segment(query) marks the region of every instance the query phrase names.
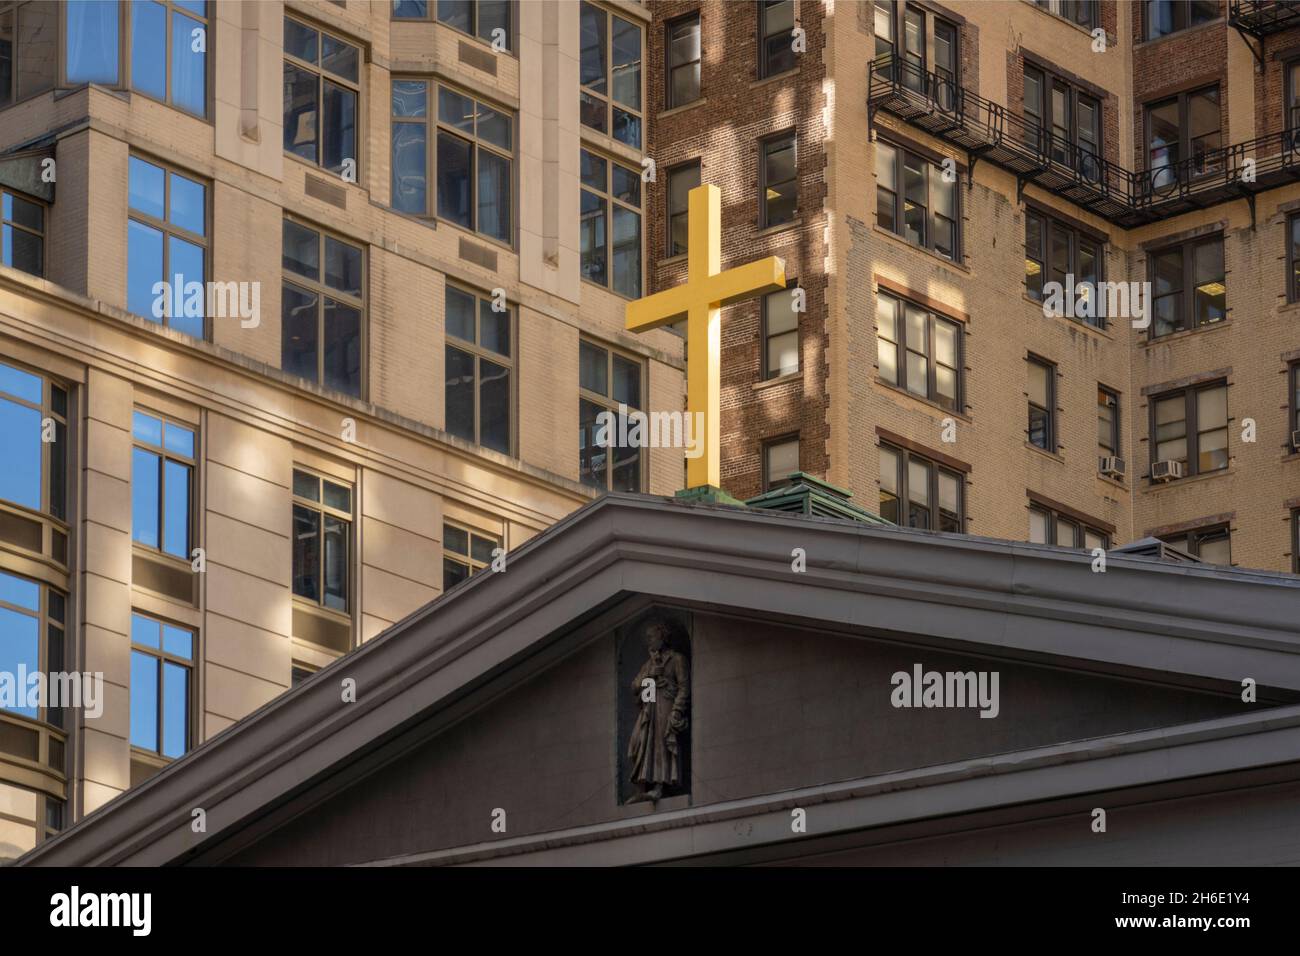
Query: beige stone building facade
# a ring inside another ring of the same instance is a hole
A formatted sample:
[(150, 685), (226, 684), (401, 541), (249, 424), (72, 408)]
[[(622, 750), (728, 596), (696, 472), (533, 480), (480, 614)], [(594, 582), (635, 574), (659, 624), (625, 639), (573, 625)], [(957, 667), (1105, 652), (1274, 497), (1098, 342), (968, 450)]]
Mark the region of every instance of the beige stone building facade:
[[(652, 150), (661, 169), (695, 171), (723, 189), (726, 267), (757, 254), (787, 255), (806, 302), (795, 323), (778, 297), (725, 312), (724, 475), (741, 498), (781, 480), (794, 463), (854, 492), (856, 501), (910, 525), (1093, 549), (1154, 535), (1215, 563), (1295, 572), (1300, 499), (1300, 292), (1295, 281), (1300, 193), (1292, 129), (1300, 122), (1300, 17), (1285, 4), (1159, 2), (787, 2), (716, 4), (678, 0), (656, 5), (649, 62), (663, 73), (652, 85)], [(1099, 319), (1046, 314), (1041, 289), (1051, 281), (1096, 293), (1151, 289), (1149, 322), (1121, 310)], [(650, 249), (653, 289), (680, 281), (680, 249), (672, 246), (673, 188), (656, 193)], [(779, 172), (768, 144), (793, 142), (796, 160)]]
[(4, 198), (0, 277), (0, 425), (8, 474), (0, 484), (0, 670), (103, 673), (102, 715), (24, 697), (0, 708), (0, 858), (10, 858), (88, 813), (325, 665), (528, 540), (608, 487), (670, 494), (682, 485), (681, 451), (666, 448), (608, 462), (579, 433), (598, 407), (682, 407), (682, 339), (667, 331), (632, 337), (622, 331), (624, 302), (640, 293), (646, 10), (637, 3), (578, 3), (178, 2), (162, 3), (0, 3), (0, 197)]

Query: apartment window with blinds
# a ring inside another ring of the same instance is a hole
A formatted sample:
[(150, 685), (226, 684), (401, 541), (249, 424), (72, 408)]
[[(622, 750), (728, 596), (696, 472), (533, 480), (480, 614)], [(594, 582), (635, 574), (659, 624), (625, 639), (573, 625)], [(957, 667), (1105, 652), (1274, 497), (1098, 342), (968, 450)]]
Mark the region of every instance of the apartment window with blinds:
[(494, 309), (494, 299), (448, 285), (445, 292), (446, 343), (445, 348), (446, 429), (450, 433), (466, 440), (505, 454), (512, 453), (513, 364), (512, 353), (514, 308), (507, 304), (501, 312)]
[(1028, 378), (1028, 437), (1030, 444), (1047, 451), (1055, 453), (1057, 446), (1056, 403), (1056, 365), (1031, 355), (1027, 360)]
[(296, 221), (287, 219), (283, 221), (282, 369), (307, 380), (359, 398), (362, 391), (362, 346), (364, 307), (364, 256), (362, 248)]
[(1152, 427), (1152, 463), (1160, 461), (1177, 461), (1182, 464), (1184, 477), (1228, 469), (1229, 462), (1227, 385), (1220, 382), (1170, 393), (1154, 398), (1151, 403)]
[(1226, 319), (1226, 275), (1222, 234), (1204, 239), (1192, 240), (1149, 254), (1148, 258), (1152, 287), (1152, 326), (1150, 334), (1152, 338), (1215, 324)]
[(879, 514), (888, 520), (902, 526), (958, 533), (964, 531), (964, 479), (961, 473), (913, 452), (882, 443), (879, 447), (880, 501)]
[(44, 264), (45, 208), (41, 203), (23, 198), (0, 187), (0, 264), (39, 276), (43, 275)]
[(797, 203), (798, 195), (796, 137), (793, 131), (761, 141), (760, 191), (760, 228), (772, 227), (792, 221), (798, 213)]
[(448, 590), (474, 574), (490, 566), (494, 556), (492, 552), (501, 547), (500, 538), (449, 523), (443, 523), (443, 591)]
[(682, 255), (688, 251), (689, 224), (688, 217), (689, 192), (701, 184), (701, 163), (698, 159), (669, 170), (667, 205), (667, 256)]
[(292, 568), (293, 593), (299, 598), (324, 608), (346, 614), (350, 607), (350, 535), (352, 520), (352, 490), (350, 486), (295, 467), (293, 474), (292, 525), (293, 529)]
[(642, 147), (642, 31), (639, 25), (585, 1), (580, 5), (580, 120), (583, 125), (638, 150)]
[(430, 20), (432, 14), (436, 15), (436, 20), (456, 30), (507, 50), (512, 50), (512, 8), (514, 0), (392, 0), (392, 19), (397, 20)]
[(1072, 84), (1036, 66), (1025, 65), (1023, 103), (1026, 123), (1025, 134), (1028, 144), (1053, 161), (1077, 170), (1087, 179), (1094, 182), (1100, 180), (1101, 134), (1102, 125), (1101, 104), (1097, 98), (1081, 91)]
[(800, 444), (797, 435), (766, 442), (763, 447), (763, 487), (765, 491), (792, 485), (793, 475), (800, 470)]
[(960, 261), (959, 200), (957, 176), (950, 182), (946, 181), (941, 167), (902, 148), (879, 140), (876, 144), (877, 224), (911, 243), (954, 261)]
[(641, 275), (642, 253), (641, 179), (638, 171), (584, 149), (580, 151), (581, 204), (580, 211), (580, 266), (583, 279), (606, 287), (628, 298), (638, 298), (641, 293)]
[(284, 23), (283, 101), (284, 107), (283, 135), (285, 151), (331, 171), (342, 172), (346, 160), (353, 163), (353, 173), (359, 173), (360, 158), (357, 144), (362, 56), (360, 47), (329, 33), (286, 16)]
[(877, 334), (877, 361), (882, 381), (951, 410), (960, 410), (962, 382), (962, 333), (960, 324), (933, 311), (884, 291), (877, 294), (876, 322)]
[(758, 76), (763, 78), (780, 74), (793, 69), (796, 63), (796, 57), (793, 48), (794, 6), (793, 0), (760, 0), (758, 7), (758, 35), (759, 39)]
[(131, 620), (130, 684), (130, 742), (132, 747), (166, 758), (178, 758), (193, 745), (192, 711), (192, 680), (195, 657), (195, 635), (192, 630), (154, 618), (139, 612), (133, 612)]
[(1090, 551), (1097, 548), (1107, 550), (1110, 546), (1110, 537), (1106, 532), (1077, 519), (1041, 505), (1033, 504), (1029, 510), (1029, 542), (1071, 548), (1082, 548)]
[(1104, 244), (1097, 238), (1032, 210), (1025, 212), (1025, 257), (1026, 291), (1031, 298), (1043, 300), (1047, 283), (1055, 283), (1063, 295), (1073, 294), (1072, 308), (1063, 311), (1064, 315), (1098, 328), (1106, 327), (1106, 302), (1099, 292), (1104, 270)]
[(665, 43), (666, 62), (665, 109), (673, 109), (699, 100), (701, 93), (701, 64), (700, 15), (698, 11), (668, 22), (665, 27), (666, 36)]
[(1161, 536), (1161, 540), (1192, 555), (1209, 564), (1224, 566), (1232, 566), (1231, 549), (1231, 531), (1228, 525), (1217, 525), (1183, 533)]
[(799, 357), (799, 314), (796, 308), (797, 285), (792, 282), (789, 288), (764, 295), (762, 302), (763, 340), (763, 379), (771, 379), (798, 372), (800, 366)]
[[(643, 405), (644, 365), (638, 360), (585, 339), (580, 342), (579, 364), (580, 460), (580, 479), (586, 484), (614, 491), (641, 491), (643, 484), (644, 465), (640, 446), (619, 444), (620, 434), (626, 431), (625, 411), (641, 409)], [(603, 418), (610, 427), (601, 429), (602, 412), (611, 413)]]

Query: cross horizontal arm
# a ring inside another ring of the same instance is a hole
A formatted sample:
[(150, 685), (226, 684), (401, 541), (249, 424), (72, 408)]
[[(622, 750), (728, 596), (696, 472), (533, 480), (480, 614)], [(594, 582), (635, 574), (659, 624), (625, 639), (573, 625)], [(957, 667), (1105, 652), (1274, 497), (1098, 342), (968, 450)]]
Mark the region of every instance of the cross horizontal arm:
[(710, 306), (726, 305), (750, 296), (785, 289), (786, 282), (783, 260), (773, 256), (718, 273), (703, 280), (689, 280), (684, 284), (629, 303), (626, 312), (626, 330), (637, 332), (677, 322), (684, 318), (691, 307), (702, 304)]

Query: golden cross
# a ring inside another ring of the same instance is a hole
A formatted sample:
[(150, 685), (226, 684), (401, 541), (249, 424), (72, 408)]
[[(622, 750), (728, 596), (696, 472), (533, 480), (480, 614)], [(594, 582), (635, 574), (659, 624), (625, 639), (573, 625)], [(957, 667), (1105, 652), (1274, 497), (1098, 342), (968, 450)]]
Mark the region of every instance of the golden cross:
[(629, 303), (626, 310), (626, 330), (641, 332), (687, 319), (687, 408), (694, 424), (703, 419), (702, 455), (687, 459), (687, 487), (720, 486), (720, 307), (754, 295), (781, 290), (787, 286), (782, 259), (772, 256), (721, 272), (721, 205), (719, 188), (705, 183), (691, 190), (688, 199), (688, 278), (684, 284)]

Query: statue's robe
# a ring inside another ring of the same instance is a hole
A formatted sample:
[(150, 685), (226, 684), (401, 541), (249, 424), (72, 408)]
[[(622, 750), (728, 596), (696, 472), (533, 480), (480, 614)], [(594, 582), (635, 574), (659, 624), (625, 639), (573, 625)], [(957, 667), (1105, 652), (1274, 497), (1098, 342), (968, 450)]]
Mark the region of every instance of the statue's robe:
[[(656, 661), (653, 654), (639, 671), (632, 685), (640, 705), (640, 711), (632, 731), (627, 753), (630, 779), (648, 789), (658, 785), (677, 786), (682, 782), (682, 767), (676, 731), (672, 729), (670, 721), (675, 707), (682, 718), (686, 719), (689, 689), (687, 664), (684, 656), (677, 651), (665, 650)], [(641, 700), (645, 679), (653, 679), (655, 683), (655, 701)]]

